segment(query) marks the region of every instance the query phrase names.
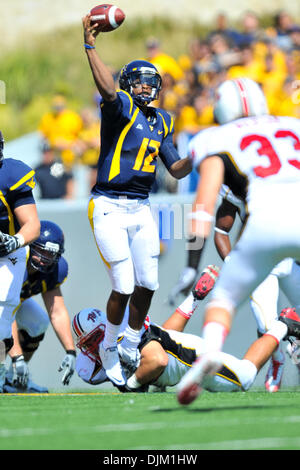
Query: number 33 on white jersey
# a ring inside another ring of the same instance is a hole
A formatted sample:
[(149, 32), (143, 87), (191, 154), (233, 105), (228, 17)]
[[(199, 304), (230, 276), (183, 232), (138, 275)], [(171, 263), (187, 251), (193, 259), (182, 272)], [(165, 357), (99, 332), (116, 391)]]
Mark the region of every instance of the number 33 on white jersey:
[(201, 161), (211, 155), (219, 155), (223, 160), (225, 167), (224, 183), (228, 185), (236, 196), (241, 197), (247, 204), (250, 213), (266, 204), (266, 207), (281, 205), (285, 195), (293, 197), (299, 195), (300, 189), (300, 121), (295, 118), (265, 115), (257, 117), (242, 118), (221, 126), (207, 129), (199, 133), (189, 143), (189, 153), (196, 168), (200, 165)]

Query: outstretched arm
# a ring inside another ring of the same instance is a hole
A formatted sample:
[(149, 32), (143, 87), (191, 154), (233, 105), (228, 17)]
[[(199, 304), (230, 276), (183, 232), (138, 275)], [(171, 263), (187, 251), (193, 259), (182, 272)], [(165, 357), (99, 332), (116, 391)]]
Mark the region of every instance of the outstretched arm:
[(141, 360), (139, 365), (134, 374), (128, 379), (127, 384), (131, 391), (138, 389), (143, 385), (147, 385), (152, 383), (161, 375), (168, 364), (168, 356), (166, 352), (158, 341), (152, 340), (145, 346), (143, 348), (141, 352)]
[(58, 287), (42, 294), (45, 305), (50, 318), (51, 323), (57, 336), (65, 350), (66, 354), (58, 370), (60, 372), (64, 370), (62, 381), (63, 385), (68, 385), (75, 370), (76, 353), (71, 331), (70, 320), (60, 288)]
[(193, 166), (192, 167), (192, 162), (189, 157), (185, 157), (185, 158), (179, 160), (173, 163), (169, 170), (170, 174), (176, 179), (180, 179), (188, 175), (192, 170)]
[(105, 101), (113, 101), (117, 98), (115, 86), (114, 79), (110, 70), (102, 61), (96, 51), (95, 46), (96, 39), (100, 31), (97, 28), (97, 24), (91, 26), (90, 14), (87, 14), (82, 20), (84, 32), (84, 40), (85, 48), (89, 63), (94, 79), (95, 83), (100, 94)]

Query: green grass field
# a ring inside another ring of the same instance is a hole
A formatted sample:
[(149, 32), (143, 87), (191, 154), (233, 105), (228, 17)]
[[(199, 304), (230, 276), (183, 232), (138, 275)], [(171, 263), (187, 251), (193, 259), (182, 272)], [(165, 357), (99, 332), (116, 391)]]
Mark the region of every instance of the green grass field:
[(213, 394), (205, 392), (189, 407), (179, 406), (173, 390), (166, 393), (130, 394), (122, 394), (112, 391), (94, 393), (76, 392), (65, 394), (25, 395), (2, 395), (0, 402), (0, 449), (5, 450), (144, 450), (223, 450), (253, 450), (300, 449), (300, 392), (293, 389), (286, 389), (275, 394), (269, 394), (260, 390), (245, 393), (227, 394), (223, 393)]

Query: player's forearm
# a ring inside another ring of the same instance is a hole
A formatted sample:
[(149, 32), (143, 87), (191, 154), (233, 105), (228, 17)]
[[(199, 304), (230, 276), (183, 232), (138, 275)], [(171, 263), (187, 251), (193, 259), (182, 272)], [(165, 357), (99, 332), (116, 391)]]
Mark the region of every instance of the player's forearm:
[(114, 80), (110, 70), (102, 61), (97, 53), (95, 49), (86, 49), (86, 51), (89, 63), (94, 79), (97, 88), (99, 92), (105, 101), (114, 101), (116, 98), (116, 92)]
[(67, 311), (59, 311), (61, 312), (52, 311), (50, 318), (51, 323), (54, 330), (58, 338), (65, 350), (75, 350), (74, 344), (71, 331), (69, 317)]
[(20, 231), (17, 233), (23, 237), (24, 241), (21, 245), (26, 245), (31, 243), (39, 237), (40, 233), (40, 222), (38, 217), (36, 208), (35, 204), (30, 204), (22, 206), (15, 209), (15, 214), (17, 218), (20, 225)]
[(71, 331), (70, 320), (67, 309), (65, 305), (63, 297), (59, 288), (54, 289), (54, 290), (46, 292), (42, 294), (43, 299), (54, 331), (60, 342), (66, 351), (75, 349)]
[(167, 366), (168, 362), (168, 358), (167, 354), (163, 349), (161, 345), (156, 341), (150, 341), (143, 349), (141, 353), (141, 359), (140, 364), (135, 372), (135, 376), (138, 381), (141, 385), (150, 383), (157, 379), (162, 373)]
[(187, 157), (185, 158), (177, 161), (173, 163), (169, 170), (170, 174), (177, 179), (180, 179), (188, 175), (192, 170), (192, 164), (191, 160)]
[(22, 355), (23, 353), (22, 347), (21, 347), (19, 339), (17, 325), (15, 320), (12, 325), (12, 334), (14, 342), (14, 343), (8, 354), (12, 358), (15, 356)]
[(214, 241), (216, 248), (217, 251), (220, 257), (224, 260), (231, 250), (231, 245), (230, 240), (228, 235), (223, 234), (216, 231), (214, 237)]

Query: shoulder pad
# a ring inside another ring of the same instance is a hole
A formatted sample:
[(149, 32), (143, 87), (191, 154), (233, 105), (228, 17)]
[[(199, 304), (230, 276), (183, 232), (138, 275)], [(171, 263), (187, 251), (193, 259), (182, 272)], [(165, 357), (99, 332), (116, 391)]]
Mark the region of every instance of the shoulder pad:
[(35, 178), (35, 171), (27, 165), (21, 161), (15, 159), (9, 158), (3, 160), (3, 164), (1, 168), (1, 179), (6, 180), (7, 186), (10, 191), (21, 190), (32, 190), (35, 186), (36, 183)]
[(169, 116), (171, 115), (164, 110), (159, 108), (158, 107), (157, 112), (158, 116), (160, 117), (163, 123), (164, 131), (164, 137), (165, 137), (169, 134), (174, 132), (174, 122), (173, 117)]

